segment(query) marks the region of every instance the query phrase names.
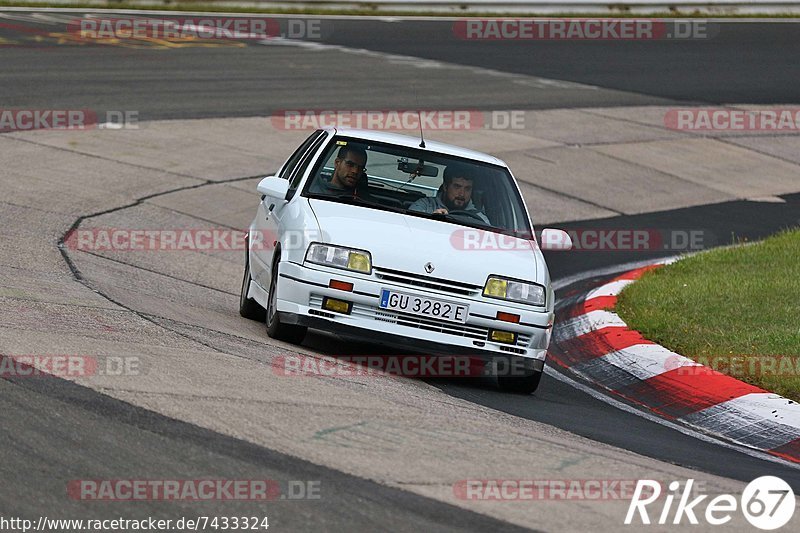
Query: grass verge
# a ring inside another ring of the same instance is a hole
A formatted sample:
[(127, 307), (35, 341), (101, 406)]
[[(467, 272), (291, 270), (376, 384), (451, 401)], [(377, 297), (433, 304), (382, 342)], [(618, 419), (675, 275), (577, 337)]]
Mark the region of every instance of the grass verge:
[(785, 231), (758, 243), (714, 250), (696, 255), (647, 273), (637, 282), (627, 287), (619, 297), (616, 311), (626, 323), (652, 341), (714, 369), (800, 402), (800, 229)]

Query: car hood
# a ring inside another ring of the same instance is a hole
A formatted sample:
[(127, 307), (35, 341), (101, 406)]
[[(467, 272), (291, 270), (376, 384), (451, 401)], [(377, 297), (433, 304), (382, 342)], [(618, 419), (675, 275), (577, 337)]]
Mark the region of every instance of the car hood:
[[(318, 220), (324, 241), (328, 243), (367, 250), (371, 253), (373, 266), (482, 286), (489, 274), (498, 274), (517, 279), (545, 283), (540, 277), (546, 270), (541, 252), (528, 240), (421, 217), (310, 198), (309, 203)], [(428, 274), (424, 268), (427, 263), (432, 263), (434, 270)]]

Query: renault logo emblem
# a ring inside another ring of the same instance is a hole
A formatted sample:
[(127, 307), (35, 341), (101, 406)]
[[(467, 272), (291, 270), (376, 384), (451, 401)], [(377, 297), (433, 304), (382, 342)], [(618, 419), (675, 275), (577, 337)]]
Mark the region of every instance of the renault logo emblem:
[(424, 265), (424, 267), (425, 271), (430, 274), (431, 273), (435, 270), (435, 266), (430, 262), (429, 262)]

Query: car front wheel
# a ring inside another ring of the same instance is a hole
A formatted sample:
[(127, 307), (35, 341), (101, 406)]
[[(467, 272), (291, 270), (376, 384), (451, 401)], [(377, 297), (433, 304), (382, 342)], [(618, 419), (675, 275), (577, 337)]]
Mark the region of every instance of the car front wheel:
[(307, 327), (291, 324), (281, 323), (277, 308), (278, 263), (276, 261), (272, 269), (272, 276), (269, 290), (268, 305), (266, 315), (267, 334), (272, 338), (295, 344), (300, 344), (303, 340), (307, 331)]

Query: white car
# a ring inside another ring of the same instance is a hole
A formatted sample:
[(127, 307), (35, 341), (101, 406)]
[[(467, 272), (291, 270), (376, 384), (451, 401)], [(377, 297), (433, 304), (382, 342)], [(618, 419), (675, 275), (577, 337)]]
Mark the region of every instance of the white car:
[[(489, 362), (512, 359), (518, 371), (497, 374), (500, 387), (528, 394), (537, 388), (543, 369), (554, 319), (554, 297), (548, 270), (534, 235), (530, 218), (515, 179), (504, 162), (487, 154), (411, 137), (375, 131), (329, 129), (313, 132), (274, 176), (266, 177), (256, 187), (262, 198), (248, 233), (248, 247), (240, 300), (240, 315), (266, 321), (268, 336), (295, 343), (301, 343), (309, 327), (428, 354), (478, 355)], [(540, 240), (554, 249), (570, 249), (570, 238), (563, 230), (544, 229)]]

